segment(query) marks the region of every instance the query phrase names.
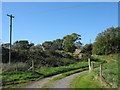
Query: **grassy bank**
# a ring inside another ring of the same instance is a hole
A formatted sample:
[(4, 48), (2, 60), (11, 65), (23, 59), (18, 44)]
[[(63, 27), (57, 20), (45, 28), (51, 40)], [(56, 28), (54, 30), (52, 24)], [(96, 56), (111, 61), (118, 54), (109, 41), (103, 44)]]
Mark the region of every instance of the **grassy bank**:
[[(111, 55), (107, 55), (97, 56), (93, 56), (96, 58), (102, 60), (106, 60), (108, 63), (102, 65), (102, 73), (104, 78), (107, 83), (109, 83), (110, 86), (114, 88), (117, 88), (119, 86), (118, 79), (118, 74), (119, 76), (118, 71), (119, 73), (118, 69), (119, 71), (118, 67), (119, 69), (118, 65), (119, 67), (118, 62), (119, 62), (118, 59), (120, 58), (120, 54), (113, 54)], [(95, 70), (95, 73), (99, 76), (100, 71), (99, 68)]]
[(89, 69), (88, 68), (88, 67), (79, 69), (75, 70), (71, 70), (73, 71), (66, 72), (59, 76), (54, 78), (53, 80), (59, 80), (66, 77), (67, 76), (71, 75), (75, 73), (81, 72)]
[[(113, 54), (111, 55), (98, 55), (92, 56), (96, 59), (103, 60), (107, 61), (107, 63), (102, 64), (102, 73), (103, 77), (105, 80), (109, 85), (110, 86), (106, 86), (104, 83), (105, 86), (101, 85), (105, 82), (100, 83), (99, 79), (98, 81), (100, 75), (100, 69), (99, 67), (95, 69), (94, 70), (94, 76), (93, 73), (85, 73), (76, 78), (72, 80), (71, 84), (71, 88), (103, 88), (108, 87), (117, 88), (119, 86), (118, 79), (118, 58), (120, 58), (120, 54)], [(94, 78), (96, 77), (95, 75), (99, 76), (98, 77), (98, 78)]]
[(94, 77), (93, 73), (86, 72), (84, 73), (83, 73), (79, 76), (73, 79), (70, 86), (72, 88), (104, 88), (104, 87), (100, 82), (100, 81), (95, 78)]

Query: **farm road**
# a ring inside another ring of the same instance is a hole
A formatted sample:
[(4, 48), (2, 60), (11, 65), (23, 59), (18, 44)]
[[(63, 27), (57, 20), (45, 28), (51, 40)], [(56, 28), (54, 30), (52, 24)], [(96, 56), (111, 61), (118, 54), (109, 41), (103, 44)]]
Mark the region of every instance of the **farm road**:
[(50, 77), (44, 78), (38, 81), (36, 81), (33, 83), (29, 85), (22, 87), (23, 88), (41, 88), (45, 85), (44, 84), (48, 83), (48, 81), (62, 74), (57, 74), (59, 75), (55, 75)]
[(83, 72), (76, 73), (66, 77), (57, 81), (53, 83), (53, 87), (49, 87), (52, 88), (70, 88), (70, 84), (72, 79), (81, 74), (85, 72), (88, 72), (86, 71), (81, 71)]
[(48, 88), (70, 88), (70, 83), (72, 79), (81, 74), (85, 72), (88, 72), (86, 71), (81, 71), (83, 72), (76, 73), (66, 77), (62, 79), (58, 80), (54, 82), (49, 82), (49, 81), (58, 76), (59, 76), (63, 74), (60, 74), (49, 77), (42, 79), (31, 84), (23, 87), (21, 88), (41, 88), (47, 83), (52, 83), (53, 86)]

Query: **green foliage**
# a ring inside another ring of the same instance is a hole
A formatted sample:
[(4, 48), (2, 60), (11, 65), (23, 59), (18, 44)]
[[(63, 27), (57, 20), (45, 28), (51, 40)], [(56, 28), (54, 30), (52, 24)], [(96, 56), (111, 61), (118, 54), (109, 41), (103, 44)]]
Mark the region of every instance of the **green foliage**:
[(81, 38), (81, 35), (74, 33), (70, 34), (72, 35), (67, 35), (65, 36), (61, 39), (57, 39), (53, 41), (47, 41), (42, 44), (42, 47), (43, 45), (45, 49), (48, 50), (52, 51), (59, 50), (63, 50), (67, 52), (75, 52), (73, 51), (77, 48), (80, 48), (82, 43), (78, 40), (81, 40), (80, 36)]
[[(69, 54), (62, 54), (58, 52), (54, 51), (50, 51), (48, 50), (44, 51), (43, 49), (34, 49), (30, 50), (18, 50), (20, 51), (16, 50), (12, 50), (11, 52), (11, 56), (12, 60), (11, 58), (11, 63), (22, 62), (29, 64), (29, 67), (33, 66), (32, 65), (32, 60), (34, 60), (35, 68), (40, 68), (45, 66), (54, 67), (67, 65), (75, 63), (77, 61)], [(6, 63), (9, 61), (8, 58), (9, 57), (5, 57), (8, 55), (8, 51), (10, 50), (6, 49), (4, 50), (8, 50), (7, 52), (3, 50), (3, 57), (4, 55), (3, 60), (3, 62)]]
[(45, 41), (42, 45), (46, 50), (53, 51), (58, 50), (62, 50), (62, 46), (63, 40), (61, 39), (55, 39), (57, 40), (49, 41)]
[[(113, 87), (116, 88), (119, 86), (118, 79), (118, 74), (119, 76), (118, 72), (119, 74), (118, 69), (119, 69), (118, 66), (118, 61), (119, 63), (118, 58), (120, 58), (120, 54), (114, 54), (110, 55), (106, 55), (98, 56), (99, 55), (93, 57), (100, 59), (101, 60), (105, 60), (109, 63), (107, 63), (102, 66), (103, 74), (104, 79)], [(94, 71), (98, 74), (98, 77), (100, 72), (99, 68)]]
[(48, 57), (45, 59), (47, 64), (48, 64), (49, 67), (54, 67), (63, 66), (75, 63), (75, 61), (71, 59), (63, 58), (56, 57), (54, 56), (50, 56), (52, 57)]
[(73, 57), (73, 53), (64, 51), (65, 50), (57, 50), (55, 51), (61, 55), (61, 56), (65, 58), (69, 58), (74, 59)]
[(88, 70), (88, 67), (84, 68), (81, 68), (79, 69), (66, 72), (59, 76), (54, 78), (54, 79), (51, 80), (58, 80), (66, 77), (67, 76), (71, 75), (75, 73), (81, 72), (85, 70)]
[(93, 48), (92, 44), (87, 44), (85, 45), (80, 49), (81, 51), (82, 54), (83, 52), (82, 57), (81, 59), (87, 61), (88, 61), (88, 58), (91, 58), (92, 52), (92, 48)]
[[(80, 63), (72, 64), (68, 66), (54, 67), (48, 67), (41, 69), (39, 69), (35, 70), (35, 73), (27, 72), (29, 71), (23, 72), (19, 71), (15, 72), (14, 70), (14, 72), (10, 70), (9, 72), (4, 72), (2, 73), (3, 77), (2, 75), (3, 84), (3, 87), (8, 87), (12, 85), (12, 86), (15, 85), (28, 82), (33, 81), (37, 79), (41, 79), (41, 78), (50, 76), (65, 72), (81, 68), (85, 67), (89, 67), (88, 66), (87, 62), (82, 62)], [(12, 67), (13, 66), (14, 69), (14, 65), (11, 66)]]
[(30, 43), (26, 40), (19, 40), (21, 41), (17, 41), (13, 44), (12, 48), (14, 49), (21, 50), (27, 50), (32, 46), (35, 44), (31, 43)]
[[(99, 80), (98, 80), (94, 78), (94, 74), (89, 72), (84, 72), (86, 73), (79, 74), (81, 75), (77, 77), (72, 80), (71, 84), (71, 88), (105, 88), (106, 87), (102, 85)], [(99, 90), (100, 89), (98, 89), (98, 90)]]
[(2, 47), (2, 62), (4, 63), (8, 62), (8, 57), (9, 59), (8, 55), (9, 57), (9, 49), (8, 49), (4, 47)]
[[(50, 68), (50, 66), (54, 67), (66, 65), (71, 64), (76, 62), (77, 61), (73, 58), (72, 53), (70, 53), (74, 49), (76, 48), (75, 43), (79, 44), (78, 43), (81, 41), (76, 41), (81, 39), (79, 34), (73, 33), (73, 34), (66, 36), (62, 39), (57, 39), (52, 41), (48, 41), (44, 42), (41, 46), (39, 43), (39, 45), (35, 45), (35, 47), (33, 43), (29, 43), (27, 40), (23, 40), (17, 41), (12, 45), (11, 54), (11, 63), (14, 62), (14, 63), (17, 62), (25, 62), (29, 64), (30, 67), (32, 65), (32, 61), (34, 61), (35, 67), (36, 68), (40, 68), (45, 66), (49, 66)], [(8, 61), (9, 57), (8, 59), (9, 53), (9, 49), (8, 49), (4, 47), (3, 47), (3, 51), (2, 56), (3, 56), (2, 60), (4, 63), (8, 63), (9, 59)], [(63, 50), (63, 46), (65, 45), (65, 47), (69, 48), (69, 50), (70, 52), (66, 52), (66, 50)], [(68, 38), (70, 42), (69, 44), (72, 44), (69, 46), (67, 42)], [(9, 47), (8, 46), (10, 45), (8, 44), (4, 44), (3, 46)], [(57, 50), (60, 51), (64, 51), (61, 53), (57, 52)], [(71, 36), (70, 37), (70, 38), (67, 37)]]
[(32, 61), (34, 61), (35, 67), (36, 68), (40, 68), (40, 67), (45, 65), (46, 64), (45, 59), (47, 56), (45, 52), (43, 50), (39, 49), (37, 50), (33, 50), (29, 51), (28, 56), (29, 60), (26, 62), (30, 63), (28, 64), (32, 66)]
[(88, 58), (91, 58), (91, 55), (88, 53), (84, 53), (81, 59), (85, 61), (88, 61)]
[[(84, 68), (88, 68), (88, 62), (78, 62), (80, 63), (71, 64), (67, 66), (51, 67), (47, 67), (39, 69), (36, 69), (34, 73), (30, 72), (32, 71), (27, 71), (26, 68), (29, 68), (27, 66), (29, 63), (26, 65), (26, 63), (18, 63), (17, 66), (18, 64), (17, 70), (18, 68), (17, 72), (16, 70), (16, 63), (9, 66), (11, 67), (7, 67), (10, 65), (3, 65), (4, 72), (2, 73), (3, 77), (2, 75), (3, 83), (4, 83), (3, 86), (5, 87), (9, 87), (11, 86), (20, 84), (36, 80), (36, 79), (40, 79), (41, 78), (50, 76), (66, 72), (68, 73), (65, 73), (65, 76), (78, 72), (84, 69)], [(64, 61), (66, 60), (68, 64), (69, 59), (68, 61), (65, 59), (67, 58), (63, 59)], [(25, 71), (23, 70), (24, 68), (25, 70)], [(71, 72), (68, 72), (69, 71)]]
[(26, 63), (20, 62), (16, 62), (18, 63), (11, 63), (10, 65), (8, 64), (4, 64), (6, 63), (2, 64), (2, 72), (13, 72), (14, 71), (15, 72), (20, 71), (24, 71), (28, 69), (29, 67), (30, 66)]
[(114, 28), (115, 27), (110, 27), (112, 28), (109, 28), (103, 32), (98, 34), (98, 35), (95, 42), (93, 44), (93, 52), (92, 50), (93, 54), (104, 55), (118, 53), (120, 52), (120, 37), (119, 39), (120, 35), (120, 27)]
[(61, 73), (73, 70), (81, 68), (88, 67), (88, 63), (86, 62), (79, 62), (81, 63), (72, 64), (68, 66), (52, 67), (46, 68), (45, 68), (41, 70), (36, 70), (36, 72), (37, 72), (44, 75), (45, 76), (50, 76)]
[(11, 62), (25, 62), (30, 59), (28, 57), (29, 55), (29, 51), (25, 50), (21, 50), (17, 51), (16, 50), (12, 50), (11, 55)]
[(63, 50), (62, 46), (63, 42), (63, 39), (57, 39), (53, 41), (53, 47), (56, 47), (56, 50)]
[(53, 47), (52, 46), (53, 42), (51, 41), (45, 41), (42, 45), (45, 49), (49, 49)]
[[(81, 40), (81, 37), (80, 39), (81, 35), (74, 33), (70, 34), (72, 35), (68, 35), (64, 37), (63, 38), (63, 49), (68, 52), (74, 52), (76, 48), (78, 47), (78, 45), (80, 45), (79, 48), (81, 45), (81, 42), (78, 40)], [(76, 44), (77, 42), (77, 47), (76, 46), (75, 42)], [(78, 44), (78, 43), (79, 43), (80, 44)]]
[(35, 46), (31, 46), (30, 49), (31, 50), (43, 50), (44, 49), (42, 45), (39, 44)]
[(92, 53), (92, 44), (87, 44), (80, 49), (81, 51), (81, 53), (87, 53), (91, 55)]

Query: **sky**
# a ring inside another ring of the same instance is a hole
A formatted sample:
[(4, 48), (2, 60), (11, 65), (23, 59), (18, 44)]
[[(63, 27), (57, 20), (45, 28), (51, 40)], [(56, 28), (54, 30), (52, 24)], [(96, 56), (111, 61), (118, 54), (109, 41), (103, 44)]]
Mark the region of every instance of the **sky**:
[(97, 35), (108, 28), (112, 27), (117, 27), (118, 25), (118, 3), (116, 2), (3, 2), (2, 5), (2, 43), (10, 42), (9, 41), (9, 16), (8, 18), (7, 14), (12, 14), (16, 17), (13, 20), (13, 26), (12, 39), (12, 43), (18, 40), (27, 40), (33, 43), (37, 44), (41, 44), (46, 41), (51, 41), (57, 39), (62, 39), (64, 36), (69, 35), (73, 33), (76, 33), (81, 35), (81, 42), (84, 44), (82, 45), (87, 44), (91, 42), (94, 42)]
[(3, 2), (119, 2), (119, 0), (0, 0)]

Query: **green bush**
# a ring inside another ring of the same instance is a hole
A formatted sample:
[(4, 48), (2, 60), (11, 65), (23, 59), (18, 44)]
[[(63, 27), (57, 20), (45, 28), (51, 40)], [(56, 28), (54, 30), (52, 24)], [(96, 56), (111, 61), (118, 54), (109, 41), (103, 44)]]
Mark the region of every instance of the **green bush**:
[(2, 71), (4, 72), (8, 72), (21, 71), (26, 71), (29, 67), (30, 66), (26, 63), (21, 62), (17, 62), (17, 63), (6, 64), (2, 64)]
[(81, 59), (85, 61), (88, 61), (88, 58), (91, 58), (91, 55), (88, 53), (84, 53), (82, 58)]
[(120, 52), (120, 37), (119, 39), (120, 35), (120, 27), (115, 28), (113, 27), (109, 28), (108, 29), (103, 31), (104, 32), (99, 33), (97, 37), (96, 38), (95, 42), (93, 44), (93, 48), (92, 52), (93, 54), (102, 55), (106, 55), (118, 53)]

